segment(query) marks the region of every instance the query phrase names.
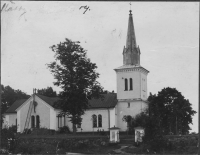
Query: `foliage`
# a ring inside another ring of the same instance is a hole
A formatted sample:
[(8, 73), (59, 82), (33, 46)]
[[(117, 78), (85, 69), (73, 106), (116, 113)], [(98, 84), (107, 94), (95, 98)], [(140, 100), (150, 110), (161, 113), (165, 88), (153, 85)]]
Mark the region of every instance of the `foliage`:
[(91, 62), (89, 58), (88, 59), (86, 55), (86, 51), (78, 44), (81, 42), (74, 42), (66, 38), (64, 42), (54, 45), (50, 47), (55, 54), (55, 61), (47, 65), (56, 80), (53, 84), (61, 87), (63, 91), (60, 92), (59, 96), (62, 100), (59, 103), (55, 104), (62, 109), (62, 113), (68, 115), (73, 125), (73, 132), (76, 132), (76, 125), (81, 123), (82, 120), (81, 117), (89, 105), (88, 100), (92, 98), (96, 98), (100, 97), (100, 92), (102, 92), (102, 88), (97, 80), (99, 74), (94, 70), (97, 68), (96, 64)]
[(57, 95), (56, 91), (53, 91), (52, 87), (48, 87), (43, 89), (38, 89), (37, 92), (38, 94), (43, 95), (49, 97), (57, 97)]
[(64, 127), (60, 127), (58, 132), (61, 133), (70, 133), (70, 130), (68, 126), (62, 126)]
[(7, 104), (7, 107), (10, 107), (16, 100), (21, 99), (26, 99), (30, 97), (30, 95), (28, 95), (20, 90), (19, 89), (15, 90), (13, 89), (9, 86), (5, 86), (5, 88), (2, 84), (1, 86), (2, 94), (1, 93), (2, 97), (1, 95), (2, 99), (2, 104)]
[(149, 104), (149, 113), (151, 118), (155, 120), (158, 124), (161, 133), (164, 134), (171, 134), (169, 133), (178, 134), (188, 134), (190, 129), (189, 124), (192, 123), (192, 116), (197, 112), (192, 109), (191, 104), (188, 100), (184, 98), (184, 96), (174, 88), (168, 88), (170, 87), (162, 89), (159, 93), (158, 91), (158, 95), (152, 95), (151, 93), (148, 99), (150, 103)]
[(104, 131), (104, 128), (103, 130), (99, 129), (97, 131), (99, 135), (106, 135), (107, 132)]
[(13, 152), (15, 154), (19, 154), (17, 153), (24, 154), (46, 154), (50, 153), (51, 154), (55, 154), (56, 150), (55, 146), (56, 146), (57, 143), (56, 142), (51, 140), (52, 141), (47, 141), (44, 139), (27, 139), (23, 138), (25, 139), (19, 139), (16, 144), (15, 148)]
[[(196, 113), (193, 109), (192, 111), (191, 105), (188, 100), (184, 99), (180, 92), (179, 92), (175, 89), (169, 88), (164, 88), (160, 93), (159, 91), (158, 95), (154, 95), (150, 94), (149, 99), (149, 107), (139, 114), (134, 117), (129, 116), (129, 115), (123, 117), (123, 121), (125, 121), (128, 123), (129, 131), (133, 132), (135, 127), (141, 126), (141, 127), (145, 128), (145, 135), (143, 138), (144, 143), (149, 145), (150, 150), (155, 150), (155, 152), (161, 152), (164, 150), (176, 149), (172, 146), (178, 146), (177, 150), (181, 150), (184, 151), (189, 144), (184, 140), (182, 140), (177, 143), (172, 143), (172, 141), (168, 141), (168, 139), (164, 138), (163, 135), (166, 135), (171, 133), (171, 131), (174, 135), (176, 132), (176, 123), (177, 125), (177, 131), (179, 131), (179, 133), (184, 134), (188, 133), (189, 127), (189, 123), (192, 123), (192, 118), (190, 117)], [(176, 119), (177, 117), (180, 121), (175, 121)]]
[(6, 138), (6, 139), (10, 138), (14, 138), (16, 133), (17, 133), (17, 126), (16, 125), (12, 125), (14, 126), (10, 126), (9, 128), (3, 128), (2, 131), (2, 138)]
[(67, 152), (71, 152), (76, 151), (74, 152), (79, 152), (90, 149), (95, 149), (98, 147), (106, 147), (108, 144), (108, 140), (100, 138), (86, 139), (88, 138), (82, 139), (74, 139), (76, 138), (59, 140), (57, 139), (45, 139), (41, 138), (31, 139), (21, 138), (23, 139), (18, 139), (14, 150), (13, 153), (18, 154), (18, 153), (25, 154), (54, 154), (61, 153), (63, 154)]
[(165, 149), (167, 149), (171, 147), (171, 145), (168, 141), (167, 139), (160, 135), (156, 135), (155, 137), (146, 143), (149, 145), (149, 150), (154, 151), (152, 152), (160, 153)]
[(32, 134), (30, 133), (32, 132), (31, 129), (26, 128), (25, 130), (24, 128), (24, 133), (28, 134)]
[[(2, 101), (1, 107), (0, 109), (2, 114), (6, 112), (6, 111), (16, 100), (21, 99), (26, 99), (30, 97), (30, 96), (20, 90), (19, 89), (15, 90), (9, 86), (5, 86), (4, 88), (4, 85), (1, 85), (1, 103)], [(3, 115), (1, 115), (1, 123), (3, 123)]]
[(157, 124), (154, 120), (149, 117), (148, 113), (148, 109), (145, 109), (144, 111), (138, 114), (134, 117), (133, 117), (129, 115), (124, 115), (122, 119), (123, 121), (127, 122), (129, 131), (129, 134), (134, 134), (135, 130), (134, 128), (139, 126), (144, 128), (145, 130), (145, 139), (143, 140), (147, 140), (146, 141), (150, 139), (153, 139), (151, 138), (158, 134), (158, 131)]
[(1, 131), (1, 147), (7, 150), (9, 149), (8, 140), (11, 139), (15, 139), (15, 137), (17, 133), (17, 126), (12, 126), (8, 128), (3, 128)]
[(44, 127), (40, 127), (42, 128), (33, 128), (31, 132), (31, 135), (51, 135), (52, 133), (52, 131), (51, 130)]

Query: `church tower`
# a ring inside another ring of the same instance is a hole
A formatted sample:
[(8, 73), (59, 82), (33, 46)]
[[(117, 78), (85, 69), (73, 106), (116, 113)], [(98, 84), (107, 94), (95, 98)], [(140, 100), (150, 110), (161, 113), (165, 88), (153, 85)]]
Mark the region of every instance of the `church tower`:
[(120, 129), (121, 131), (125, 131), (127, 130), (127, 126), (126, 122), (122, 121), (122, 119), (124, 115), (128, 115), (135, 116), (135, 115), (140, 113), (146, 106), (147, 108), (147, 74), (150, 72), (140, 65), (140, 53), (141, 55), (140, 49), (136, 42), (136, 38), (131, 10), (130, 11), (128, 22), (128, 29), (127, 33), (126, 46), (124, 46), (123, 51), (123, 64), (122, 66), (115, 69), (117, 77), (117, 95), (118, 103), (116, 109), (117, 107), (117, 120), (116, 124)]

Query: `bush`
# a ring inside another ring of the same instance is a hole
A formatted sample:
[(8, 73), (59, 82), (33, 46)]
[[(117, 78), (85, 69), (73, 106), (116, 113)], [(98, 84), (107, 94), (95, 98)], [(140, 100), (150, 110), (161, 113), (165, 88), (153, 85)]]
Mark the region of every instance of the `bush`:
[(52, 130), (48, 129), (44, 127), (40, 128), (33, 128), (31, 134), (32, 135), (51, 135), (52, 134)]
[(16, 147), (13, 153), (16, 154), (20, 153), (21, 154), (44, 154), (48, 153), (55, 154), (55, 150), (56, 150), (54, 141), (47, 141), (44, 139), (19, 139), (16, 145)]
[(24, 129), (24, 132), (22, 133), (31, 134), (31, 129), (26, 129), (28, 128)]
[(171, 146), (172, 148), (172, 143), (167, 139), (161, 135), (156, 135), (154, 138), (147, 143), (149, 147), (150, 150), (154, 152), (159, 153), (163, 151), (165, 149), (170, 149)]
[(70, 130), (68, 126), (62, 126), (64, 127), (60, 127), (58, 133), (62, 133), (60, 134), (65, 133), (70, 133)]
[(95, 148), (108, 145), (108, 140), (103, 138), (85, 139), (80, 138), (80, 139), (75, 138), (69, 139), (54, 139), (44, 138), (40, 138), (30, 139), (22, 138), (17, 140), (16, 146), (13, 152), (11, 153), (18, 154), (48, 154), (46, 153), (53, 154), (61, 153), (63, 154), (66, 152), (75, 152), (79, 151), (79, 152), (83, 151), (87, 151), (89, 149), (95, 149)]
[(1, 136), (2, 146), (2, 148), (9, 149), (13, 146), (9, 147), (8, 143), (8, 139), (15, 139), (15, 137), (17, 133), (17, 126), (12, 126), (8, 128), (3, 128), (1, 132), (3, 132), (1, 134), (2, 138)]

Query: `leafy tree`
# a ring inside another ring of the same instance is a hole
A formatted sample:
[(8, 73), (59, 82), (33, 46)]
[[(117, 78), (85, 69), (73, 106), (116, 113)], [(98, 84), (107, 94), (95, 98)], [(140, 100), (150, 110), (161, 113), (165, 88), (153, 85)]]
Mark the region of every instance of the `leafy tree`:
[(16, 100), (21, 99), (25, 99), (30, 97), (30, 96), (20, 90), (15, 90), (13, 89), (9, 86), (5, 86), (5, 88), (2, 84), (1, 86), (2, 92), (2, 104), (7, 104), (8, 107), (10, 107)]
[(150, 102), (149, 107), (151, 117), (157, 118), (158, 123), (160, 128), (160, 132), (162, 132), (165, 134), (171, 134), (169, 133), (175, 134), (179, 134), (177, 133), (184, 134), (188, 134), (190, 129), (189, 124), (192, 123), (192, 116), (197, 112), (192, 109), (191, 104), (183, 95), (174, 88), (171, 88), (167, 87), (158, 92), (158, 95), (154, 95), (150, 94), (148, 101)]
[(82, 120), (81, 115), (83, 115), (85, 111), (88, 107), (88, 102), (92, 97), (96, 98), (100, 97), (100, 93), (102, 92), (102, 88), (97, 80), (99, 74), (94, 70), (97, 68), (96, 64), (91, 62), (89, 58), (88, 59), (86, 55), (86, 51), (78, 44), (81, 42), (74, 42), (66, 38), (64, 42), (58, 44), (50, 47), (55, 54), (55, 61), (47, 65), (56, 80), (53, 84), (61, 87), (63, 91), (60, 92), (59, 96), (62, 100), (59, 103), (60, 107), (62, 110), (61, 114), (68, 115), (73, 125), (73, 133), (77, 132), (76, 131), (76, 125), (81, 123)]
[[(2, 84), (1, 86), (1, 101), (2, 103), (1, 108), (1, 112), (2, 114), (5, 113), (5, 112), (16, 100), (21, 99), (26, 99), (30, 97), (30, 96), (18, 89), (19, 90), (15, 90), (9, 86), (5, 86), (5, 88)], [(3, 123), (3, 120), (1, 115), (1, 121), (2, 119), (1, 123)]]
[(158, 95), (153, 95), (150, 93), (149, 99), (148, 97), (149, 105), (147, 109), (146, 109), (141, 113), (133, 117), (128, 115), (123, 116), (123, 121), (127, 121), (129, 129), (131, 132), (135, 127), (140, 126), (145, 128), (146, 141), (147, 140), (149, 140), (158, 135), (180, 134), (186, 134), (188, 133), (190, 129), (189, 124), (192, 123), (192, 117), (196, 112), (192, 109), (191, 105), (188, 100), (184, 98), (184, 96), (174, 88), (168, 88), (170, 87), (162, 89), (159, 93), (158, 91)]
[(45, 89), (46, 88), (42, 89), (39, 89), (37, 90), (38, 94), (50, 97), (57, 97), (57, 95), (56, 91), (53, 91), (52, 87), (48, 87)]

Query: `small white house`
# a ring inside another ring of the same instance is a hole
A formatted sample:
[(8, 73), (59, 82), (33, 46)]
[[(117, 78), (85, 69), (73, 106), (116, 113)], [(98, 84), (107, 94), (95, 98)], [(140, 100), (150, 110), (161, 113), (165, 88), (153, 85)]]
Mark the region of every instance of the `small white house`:
[[(140, 49), (136, 42), (135, 32), (134, 28), (132, 14), (130, 10), (128, 25), (128, 29), (127, 36), (126, 45), (123, 50), (123, 65), (115, 69), (117, 80), (116, 79), (117, 87), (117, 93), (112, 93), (104, 94), (104, 100), (98, 99), (93, 99), (89, 101), (90, 106), (82, 117), (82, 122), (81, 126), (78, 126), (78, 132), (90, 132), (100, 130), (109, 131), (109, 128), (118, 127), (120, 131), (127, 131), (127, 123), (122, 120), (124, 115), (129, 115), (134, 116), (142, 111), (148, 105), (147, 98), (147, 74), (150, 72), (140, 65)], [(58, 128), (67, 125), (72, 130), (72, 125), (67, 116), (63, 117), (58, 116), (61, 110), (55, 108), (54, 103), (60, 99), (56, 97), (48, 97), (36, 94), (33, 94), (29, 99), (23, 100), (18, 100), (6, 111), (4, 121), (4, 127), (8, 125), (18, 125), (18, 132), (23, 132), (25, 128), (40, 127), (44, 127), (55, 130), (58, 130)]]

